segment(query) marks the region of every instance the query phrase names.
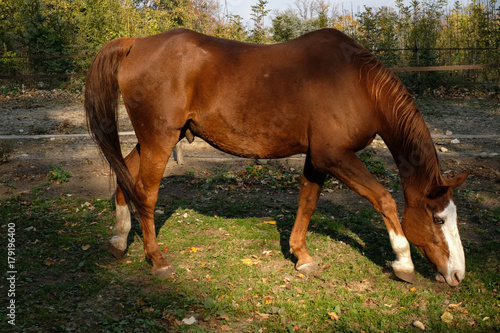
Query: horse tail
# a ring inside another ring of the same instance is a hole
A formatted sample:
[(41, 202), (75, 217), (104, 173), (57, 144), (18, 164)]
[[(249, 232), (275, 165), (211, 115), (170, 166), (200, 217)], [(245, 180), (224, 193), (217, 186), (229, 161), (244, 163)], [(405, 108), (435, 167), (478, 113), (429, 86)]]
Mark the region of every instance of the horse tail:
[(140, 213), (146, 212), (144, 206), (139, 200), (135, 190), (135, 182), (128, 169), (121, 151), (117, 122), (118, 114), (118, 99), (120, 94), (117, 76), (119, 67), (122, 60), (127, 56), (131, 49), (133, 44), (133, 39), (129, 38), (120, 38), (107, 43), (99, 52), (96, 56), (91, 65), (87, 75), (85, 90), (84, 106), (86, 113), (86, 117), (88, 130), (91, 136), (97, 144), (102, 154), (106, 159), (117, 178), (117, 182), (121, 189), (128, 204), (133, 204)]

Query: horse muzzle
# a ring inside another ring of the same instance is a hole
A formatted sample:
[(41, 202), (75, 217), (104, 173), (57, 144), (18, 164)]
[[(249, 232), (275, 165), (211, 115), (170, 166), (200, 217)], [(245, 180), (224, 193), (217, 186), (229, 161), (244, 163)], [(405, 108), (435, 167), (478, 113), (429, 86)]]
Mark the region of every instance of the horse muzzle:
[(465, 276), (465, 270), (455, 270), (446, 275), (439, 272), (437, 272), (436, 276), (436, 280), (442, 282), (446, 283), (451, 286), (455, 287), (458, 286)]

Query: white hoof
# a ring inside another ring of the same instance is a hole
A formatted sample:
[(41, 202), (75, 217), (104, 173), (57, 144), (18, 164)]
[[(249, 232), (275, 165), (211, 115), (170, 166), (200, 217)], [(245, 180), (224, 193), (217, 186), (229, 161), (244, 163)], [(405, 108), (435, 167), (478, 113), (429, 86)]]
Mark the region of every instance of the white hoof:
[(116, 235), (112, 237), (109, 242), (110, 242), (111, 246), (112, 246), (118, 250), (123, 251), (125, 251), (127, 248), (127, 240), (126, 238), (122, 238)]
[(313, 262), (311, 263), (307, 263), (297, 267), (295, 268), (302, 273), (311, 274), (309, 273), (314, 273), (318, 268), (318, 267), (317, 263)]

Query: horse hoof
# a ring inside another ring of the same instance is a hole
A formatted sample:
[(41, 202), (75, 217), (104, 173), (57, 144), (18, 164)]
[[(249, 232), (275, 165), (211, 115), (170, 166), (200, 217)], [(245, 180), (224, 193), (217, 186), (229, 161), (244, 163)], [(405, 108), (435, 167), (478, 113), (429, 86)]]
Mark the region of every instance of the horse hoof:
[(397, 271), (395, 270), (394, 272), (397, 277), (402, 280), (409, 283), (415, 284), (416, 282), (416, 276), (414, 271)]
[(120, 259), (124, 256), (126, 251), (125, 250), (121, 250), (117, 248), (112, 244), (110, 242), (109, 246), (109, 250), (116, 259)]
[(314, 262), (309, 262), (311, 263), (306, 263), (299, 266), (297, 264), (296, 269), (296, 270), (302, 273), (309, 274), (311, 274), (317, 271), (318, 267), (318, 264)]
[(168, 265), (170, 266), (166, 266), (159, 269), (153, 269), (152, 268), (151, 273), (154, 277), (159, 278), (165, 279), (174, 277), (175, 272), (172, 266)]

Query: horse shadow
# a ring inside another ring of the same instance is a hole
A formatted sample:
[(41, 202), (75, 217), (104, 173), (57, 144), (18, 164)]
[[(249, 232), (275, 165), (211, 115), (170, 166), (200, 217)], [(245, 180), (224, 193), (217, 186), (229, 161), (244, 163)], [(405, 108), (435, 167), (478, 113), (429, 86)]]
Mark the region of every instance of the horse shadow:
[[(342, 242), (355, 250), (383, 269), (384, 273), (391, 273), (391, 279), (399, 280), (392, 271), (388, 262), (395, 259), (388, 235), (381, 217), (373, 208), (353, 209), (346, 206), (337, 204), (329, 199), (320, 199), (307, 231), (327, 236), (332, 242)], [(254, 209), (232, 209), (222, 206), (217, 207), (202, 205), (194, 192), (190, 188), (191, 199), (184, 194), (180, 197), (175, 195), (175, 187), (173, 192), (171, 184), (188, 184), (196, 181), (195, 176), (170, 176), (164, 178), (163, 183), (167, 184), (160, 192), (159, 198), (163, 213), (155, 218), (155, 229), (157, 236), (167, 220), (179, 209), (191, 209), (202, 215), (211, 216), (217, 215), (226, 219), (263, 218), (270, 218), (276, 221), (276, 228), (280, 235), (279, 242), (281, 251), (285, 259), (290, 261), (295, 265), (297, 260), (290, 250), (289, 241), (298, 206), (298, 188), (292, 194), (288, 193), (285, 205), (288, 212), (284, 217), (275, 210), (271, 216), (263, 209), (259, 212)], [(425, 277), (430, 277), (433, 273), (427, 262), (412, 244), (411, 249), (416, 271)], [(137, 220), (133, 220), (131, 232), (128, 237), (128, 244), (132, 244), (142, 232)], [(260, 192), (273, 194), (274, 188), (265, 185), (260, 187)], [(239, 194), (235, 201), (234, 205), (240, 204), (245, 194)], [(211, 185), (218, 185), (216, 181)], [(369, 203), (366, 207), (372, 207)]]

